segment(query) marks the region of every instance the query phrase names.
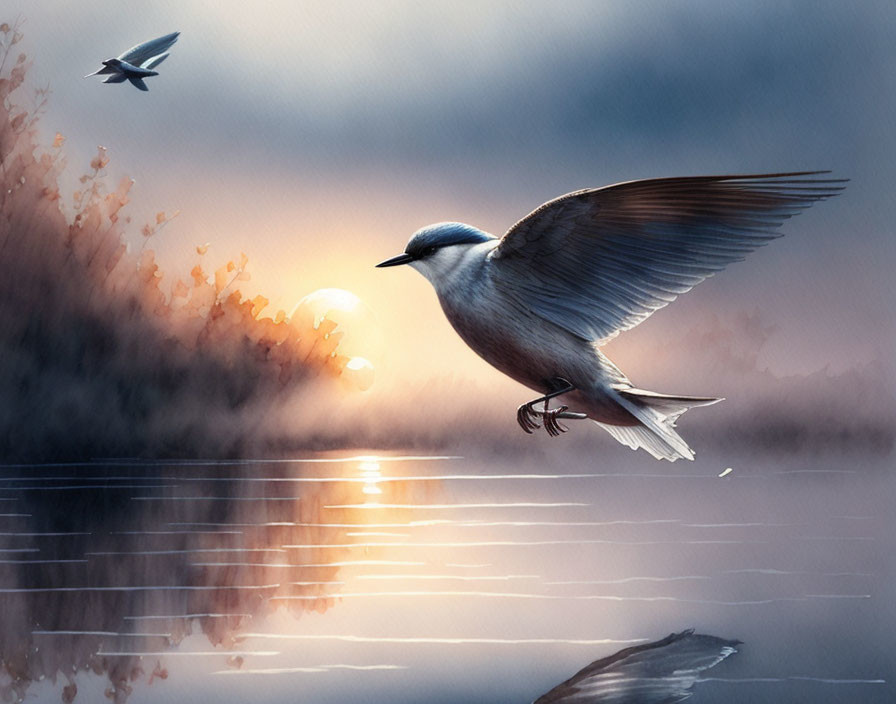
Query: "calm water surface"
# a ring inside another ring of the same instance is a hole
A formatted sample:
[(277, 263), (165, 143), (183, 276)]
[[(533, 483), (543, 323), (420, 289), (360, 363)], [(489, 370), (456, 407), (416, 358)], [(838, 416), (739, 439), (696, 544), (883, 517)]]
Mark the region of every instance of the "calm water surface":
[(7, 674), (0, 676), (0, 695), (38, 701), (186, 702), (446, 702), (522, 703), (531, 701), (597, 657), (686, 628), (745, 641), (738, 653), (714, 669), (696, 687), (692, 702), (894, 702), (894, 479), (890, 460), (824, 459), (779, 461), (702, 457), (695, 463), (660, 464), (633, 452), (617, 464), (560, 449), (547, 460), (422, 457), (354, 453), (278, 461), (158, 463), (134, 460), (0, 467), (0, 649)]

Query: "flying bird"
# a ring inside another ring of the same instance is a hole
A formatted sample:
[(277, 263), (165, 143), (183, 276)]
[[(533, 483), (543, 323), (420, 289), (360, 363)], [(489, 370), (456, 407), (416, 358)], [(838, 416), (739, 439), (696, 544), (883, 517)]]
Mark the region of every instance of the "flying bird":
[(695, 634), (692, 628), (657, 641), (624, 649), (606, 658), (595, 661), (572, 677), (536, 700), (534, 704), (672, 704), (689, 698), (701, 672), (713, 667), (737, 651), (736, 646), (742, 643), (737, 640), (725, 640), (714, 636)]
[(116, 58), (106, 60), (102, 62), (104, 67), (84, 77), (111, 74), (102, 82), (107, 83), (120, 83), (126, 80), (142, 91), (149, 91), (144, 79), (148, 77), (159, 75), (154, 69), (169, 56), (168, 50), (177, 40), (180, 32), (174, 32), (163, 36), (144, 42), (133, 47)]
[[(820, 177), (817, 172), (665, 178), (634, 181), (573, 192), (545, 203), (511, 227), (500, 239), (469, 225), (449, 221), (424, 227), (413, 234), (404, 252), (378, 264), (379, 268), (409, 264), (433, 284), (445, 315), (463, 340), (479, 355), (503, 373), (543, 395), (518, 407), (516, 420), (528, 434), (543, 426), (552, 437), (566, 430), (558, 420), (591, 418), (626, 447), (644, 449), (659, 460), (693, 459), (694, 453), (674, 428), (676, 420), (689, 408), (716, 403), (720, 398), (667, 395), (636, 388), (598, 348), (621, 332), (632, 328), (705, 279), (778, 236), (781, 223), (812, 204), (841, 192), (845, 180)], [(563, 396), (560, 407), (548, 408), (551, 400)]]

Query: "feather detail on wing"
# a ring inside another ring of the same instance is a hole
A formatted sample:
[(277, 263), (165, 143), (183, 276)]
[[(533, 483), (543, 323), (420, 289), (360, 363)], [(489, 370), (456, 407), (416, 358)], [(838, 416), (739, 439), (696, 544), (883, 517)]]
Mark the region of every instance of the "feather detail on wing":
[(152, 70), (165, 60), (170, 54), (166, 52), (152, 58), (143, 64), (142, 67), (147, 70)]
[(118, 59), (137, 66), (142, 66), (143, 63), (167, 51), (177, 40), (180, 32), (174, 32), (139, 44), (131, 48), (119, 56)]
[(543, 205), (510, 228), (491, 255), (498, 284), (509, 276), (532, 312), (584, 339), (605, 342), (624, 330), (630, 329), (692, 287), (779, 235), (778, 226), (815, 202), (839, 194), (846, 180), (815, 177), (825, 172), (800, 172), (779, 174), (667, 178), (635, 181), (566, 194)]

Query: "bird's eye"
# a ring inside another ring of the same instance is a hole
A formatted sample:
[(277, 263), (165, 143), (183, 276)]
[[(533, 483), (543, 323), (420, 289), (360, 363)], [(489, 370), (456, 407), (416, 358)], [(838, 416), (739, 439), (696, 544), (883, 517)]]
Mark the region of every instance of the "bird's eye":
[(426, 248), (423, 252), (423, 256), (429, 256), (435, 253), (437, 249), (437, 247), (433, 246), (431, 246)]

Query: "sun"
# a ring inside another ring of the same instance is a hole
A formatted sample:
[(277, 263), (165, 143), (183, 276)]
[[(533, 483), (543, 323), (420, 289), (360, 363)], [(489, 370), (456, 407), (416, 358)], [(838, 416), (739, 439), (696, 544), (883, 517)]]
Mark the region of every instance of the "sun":
[(302, 298), (291, 311), (290, 317), (303, 308), (311, 312), (314, 328), (319, 327), (324, 318), (337, 324), (333, 332), (341, 333), (337, 354), (350, 358), (342, 374), (351, 385), (363, 391), (372, 386), (375, 374), (375, 367), (370, 358), (377, 358), (380, 353), (382, 345), (382, 334), (375, 315), (357, 295), (345, 289), (337, 288), (321, 288)]
[(316, 328), (324, 318), (330, 318), (333, 312), (356, 313), (362, 304), (360, 298), (348, 290), (337, 288), (322, 288), (307, 295), (299, 301), (290, 313), (292, 315), (303, 306), (308, 306), (314, 314), (314, 324)]

